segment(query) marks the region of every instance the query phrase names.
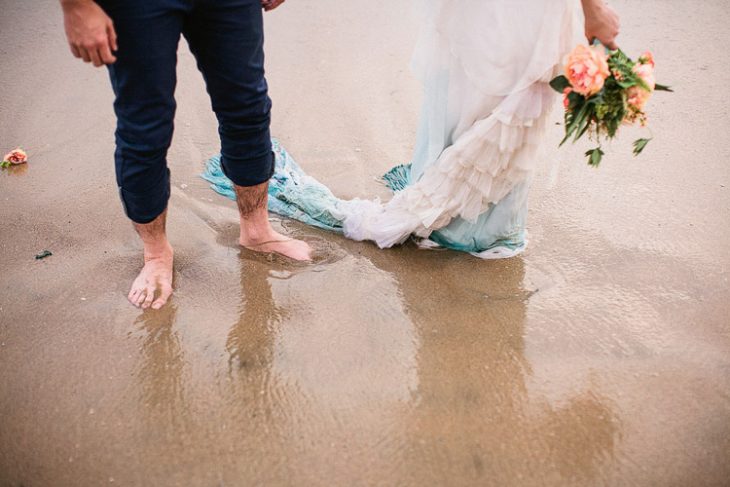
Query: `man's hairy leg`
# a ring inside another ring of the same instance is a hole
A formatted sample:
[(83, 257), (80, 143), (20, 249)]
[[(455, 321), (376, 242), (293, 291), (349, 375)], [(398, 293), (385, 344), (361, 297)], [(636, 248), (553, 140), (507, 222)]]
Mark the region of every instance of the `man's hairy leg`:
[(240, 235), (240, 244), (244, 247), (253, 251), (265, 253), (277, 253), (298, 261), (311, 261), (311, 249), (306, 242), (289, 238), (274, 231), (269, 221), (267, 208), (268, 194), (268, 181), (257, 186), (249, 187), (235, 186), (240, 217), (241, 230)]

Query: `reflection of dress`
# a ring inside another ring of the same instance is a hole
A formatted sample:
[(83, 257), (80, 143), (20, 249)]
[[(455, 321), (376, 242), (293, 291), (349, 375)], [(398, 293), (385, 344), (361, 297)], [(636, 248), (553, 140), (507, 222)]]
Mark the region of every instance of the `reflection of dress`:
[[(576, 0), (419, 0), (424, 12), (424, 26), (414, 57), (414, 70), (424, 84), (425, 96), (416, 151), (411, 165), (397, 167), (384, 177), (397, 192), (388, 204), (367, 200), (338, 201), (326, 188), (304, 174), (283, 149), (278, 148), (277, 173), (271, 183), (272, 210), (309, 222), (313, 218), (322, 226), (343, 230), (346, 236), (358, 240), (373, 240), (383, 248), (401, 243), (414, 234), (446, 247), (472, 252), (484, 258), (509, 257), (524, 250), (528, 189), (537, 161), (537, 151), (554, 98), (548, 84), (563, 56), (575, 43), (580, 9)], [(222, 187), (213, 159), (207, 175), (221, 193), (230, 188)]]

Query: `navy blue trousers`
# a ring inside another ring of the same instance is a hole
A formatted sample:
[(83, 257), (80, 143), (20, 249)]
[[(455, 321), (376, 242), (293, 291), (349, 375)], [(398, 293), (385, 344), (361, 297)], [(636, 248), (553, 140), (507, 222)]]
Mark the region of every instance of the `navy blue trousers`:
[(116, 97), (114, 107), (117, 119), (115, 162), (117, 183), (125, 210), (130, 219), (138, 223), (150, 223), (166, 209), (170, 193), (170, 174), (167, 165), (167, 152), (173, 136), (173, 125), (176, 106), (175, 98), (177, 51), (181, 35), (185, 37), (201, 71), (219, 124), (223, 171), (238, 186), (254, 186), (269, 180), (274, 169), (269, 130), (271, 103), (264, 74), (263, 23), (260, 0), (96, 0), (112, 19), (118, 36), (117, 62), (109, 67), (111, 82)]

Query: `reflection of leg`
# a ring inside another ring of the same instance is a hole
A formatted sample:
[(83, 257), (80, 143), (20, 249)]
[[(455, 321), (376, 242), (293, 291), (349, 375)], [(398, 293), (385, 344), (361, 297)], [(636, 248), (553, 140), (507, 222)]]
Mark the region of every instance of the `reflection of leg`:
[(241, 303), (239, 309), (240, 315), (236, 324), (230, 329), (226, 344), (226, 349), (229, 355), (229, 365), (231, 373), (245, 369), (251, 380), (257, 380), (265, 387), (271, 363), (274, 331), (282, 318), (281, 311), (277, 306), (273, 296), (271, 284), (268, 279), (270, 270), (268, 265), (254, 261), (242, 260), (240, 276), (241, 288)]
[(297, 260), (310, 260), (310, 250), (307, 244), (287, 238), (275, 232), (269, 223), (267, 209), (267, 184), (273, 172), (274, 159), (272, 154), (269, 128), (271, 103), (264, 74), (263, 31), (263, 19), (259, 0), (223, 0), (199, 6), (185, 23), (184, 32), (205, 80), (218, 121), (221, 141), (221, 165), (224, 172), (235, 185), (241, 216), (241, 244), (250, 249), (263, 252), (277, 252)]
[[(164, 305), (172, 292), (172, 269), (173, 253), (165, 233), (166, 210), (170, 192), (170, 181), (166, 158), (172, 137), (175, 108), (174, 92), (176, 81), (176, 52), (182, 28), (184, 12), (178, 9), (149, 5), (141, 0), (131, 0), (123, 2), (101, 2), (113, 19), (118, 36), (119, 49), (116, 63), (109, 67), (111, 81), (116, 97), (114, 106), (117, 119), (115, 163), (118, 186), (125, 211), (133, 223), (144, 244), (144, 267), (132, 286), (128, 298), (135, 306), (158, 309)], [(155, 293), (159, 288), (160, 294), (155, 301)]]
[(137, 374), (144, 411), (149, 415), (150, 427), (167, 432), (169, 427), (176, 425), (178, 421), (184, 421), (186, 416), (184, 412), (190, 410), (186, 408), (184, 392), (184, 375), (185, 359), (184, 352), (175, 328), (177, 308), (172, 304), (159, 313), (143, 313), (137, 319), (135, 324), (141, 333), (142, 338)]

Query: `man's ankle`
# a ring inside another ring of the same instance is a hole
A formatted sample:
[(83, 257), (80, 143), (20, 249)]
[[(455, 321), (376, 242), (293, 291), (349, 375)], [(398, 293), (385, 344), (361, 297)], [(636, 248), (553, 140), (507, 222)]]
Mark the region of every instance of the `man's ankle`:
[(267, 220), (266, 224), (261, 224), (253, 225), (249, 224), (247, 225), (242, 222), (241, 227), (241, 240), (248, 242), (261, 242), (269, 239), (273, 233), (273, 230)]
[(156, 259), (169, 257), (173, 252), (172, 247), (167, 239), (162, 240), (161, 242), (147, 243), (144, 244), (144, 257), (146, 261)]

